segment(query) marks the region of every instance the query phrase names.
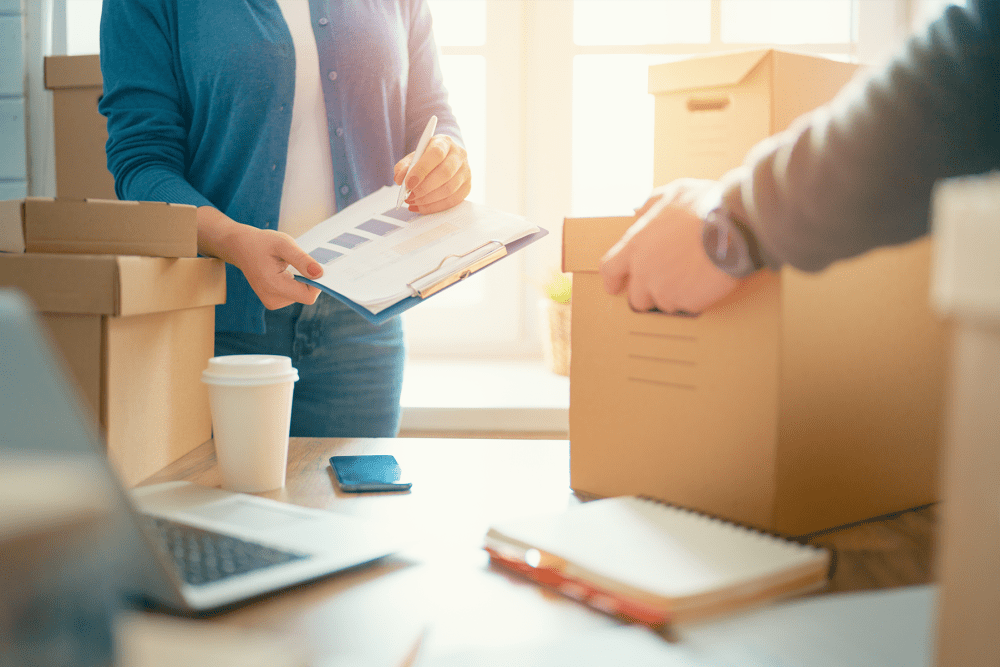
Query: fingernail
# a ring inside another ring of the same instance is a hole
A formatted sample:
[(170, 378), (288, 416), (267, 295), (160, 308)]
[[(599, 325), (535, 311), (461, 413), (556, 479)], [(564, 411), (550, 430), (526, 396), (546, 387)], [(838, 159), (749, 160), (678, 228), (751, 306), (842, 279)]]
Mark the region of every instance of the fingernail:
[(311, 264), (308, 268), (309, 274), (314, 277), (318, 277), (321, 272), (321, 267), (317, 264)]

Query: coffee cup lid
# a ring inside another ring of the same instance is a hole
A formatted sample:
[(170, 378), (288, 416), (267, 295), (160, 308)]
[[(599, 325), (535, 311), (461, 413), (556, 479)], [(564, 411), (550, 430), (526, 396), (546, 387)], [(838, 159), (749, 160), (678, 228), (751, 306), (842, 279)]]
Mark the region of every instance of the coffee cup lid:
[(208, 367), (202, 372), (202, 381), (210, 384), (247, 385), (267, 384), (299, 379), (297, 370), (293, 368), (289, 357), (277, 355), (229, 355), (213, 357), (209, 361)]

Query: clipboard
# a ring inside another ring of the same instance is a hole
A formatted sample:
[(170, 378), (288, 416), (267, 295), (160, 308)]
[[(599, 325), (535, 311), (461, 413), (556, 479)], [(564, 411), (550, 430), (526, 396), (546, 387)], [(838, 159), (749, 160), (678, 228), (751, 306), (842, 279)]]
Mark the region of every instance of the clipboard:
[[(339, 300), (373, 324), (380, 325), (422, 302), (426, 299), (458, 283), (488, 266), (514, 253), (546, 236), (550, 232), (540, 227), (538, 231), (504, 245), (498, 241), (491, 241), (472, 249), (461, 255), (452, 255), (442, 258), (441, 263), (434, 269), (416, 277), (408, 284), (415, 292), (414, 296), (407, 297), (377, 313), (373, 313), (368, 309), (336, 291), (310, 279), (297, 275), (295, 279), (315, 287)], [(469, 264), (458, 267), (452, 272), (429, 285), (418, 288), (413, 284), (437, 272), (448, 259), (472, 254), (490, 244), (497, 244), (498, 248)]]

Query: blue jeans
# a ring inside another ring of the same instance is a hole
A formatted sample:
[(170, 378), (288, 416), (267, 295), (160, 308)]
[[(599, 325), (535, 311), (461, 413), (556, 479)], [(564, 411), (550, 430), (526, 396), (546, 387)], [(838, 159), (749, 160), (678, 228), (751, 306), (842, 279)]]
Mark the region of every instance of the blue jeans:
[(398, 317), (376, 327), (334, 298), (321, 293), (314, 305), (297, 304), (265, 313), (266, 333), (262, 335), (221, 331), (216, 333), (215, 352), (217, 356), (235, 354), (268, 354), (288, 356), (299, 373), (299, 380), (295, 383), (290, 433), (294, 437), (394, 437), (398, 432), (400, 417), (400, 398), (405, 354), (401, 323)]

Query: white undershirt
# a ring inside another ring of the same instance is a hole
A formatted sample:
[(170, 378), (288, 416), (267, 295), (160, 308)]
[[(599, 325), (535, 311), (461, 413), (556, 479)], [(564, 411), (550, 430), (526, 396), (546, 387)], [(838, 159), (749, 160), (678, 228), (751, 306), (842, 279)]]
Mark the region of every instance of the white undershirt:
[(280, 206), (279, 229), (295, 238), (336, 212), (336, 204), (328, 122), (319, 69), (318, 51), (311, 23), (309, 0), (277, 0), (293, 39), (296, 62), (294, 98), (286, 168)]

